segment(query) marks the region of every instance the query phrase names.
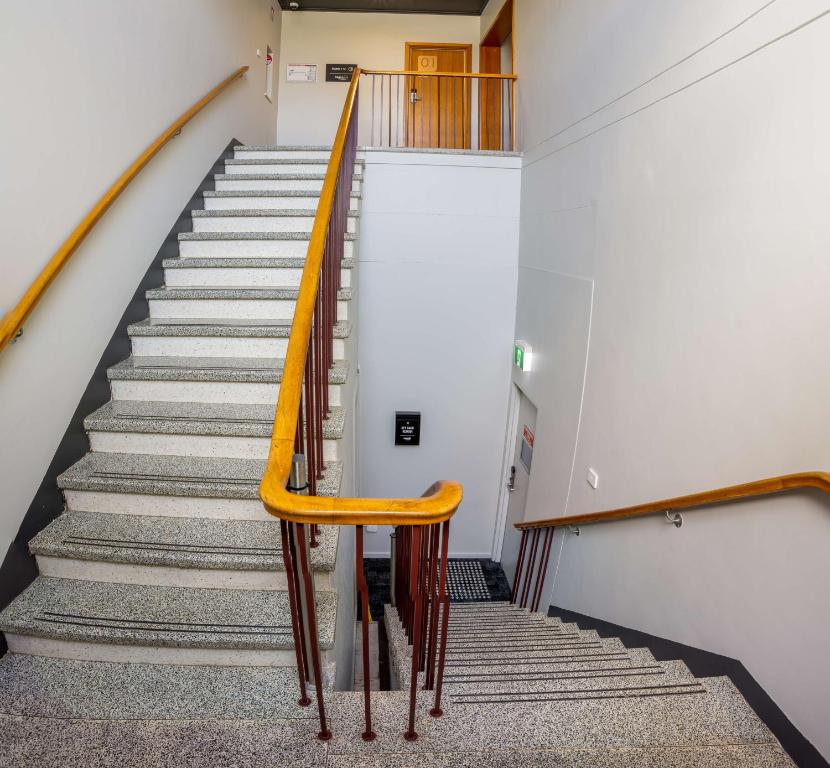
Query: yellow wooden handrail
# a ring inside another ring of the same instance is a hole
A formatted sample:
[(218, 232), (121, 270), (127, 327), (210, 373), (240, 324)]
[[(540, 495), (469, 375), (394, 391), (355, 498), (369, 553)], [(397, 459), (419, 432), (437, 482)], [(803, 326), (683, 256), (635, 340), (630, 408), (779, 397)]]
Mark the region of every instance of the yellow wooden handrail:
[(334, 142), (310, 238), (306, 261), (302, 276), (284, 365), (267, 466), (260, 487), (260, 497), (270, 513), (289, 522), (324, 524), (349, 524), (422, 525), (440, 522), (450, 519), (461, 502), (463, 490), (460, 484), (453, 482), (439, 482), (432, 486), (423, 497), (408, 499), (379, 499), (309, 496), (296, 495), (286, 491), (294, 453), (294, 445), (307, 354), (328, 227), (334, 201), (339, 169), (343, 158), (349, 125), (356, 101), (361, 69), (355, 68)]
[(461, 72), (426, 72), (406, 70), (376, 70), (362, 69), (360, 74), (367, 75), (389, 75), (431, 77), (453, 77), (471, 79), (490, 79), (509, 80), (514, 81), (519, 78), (516, 74), (481, 73)]
[(0, 352), (21, 332), (24, 324), (53, 281), (103, 215), (108, 210), (130, 183), (158, 152), (194, 117), (232, 83), (243, 76), (249, 70), (247, 65), (238, 69), (187, 110), (148, 147), (121, 175), (107, 190), (57, 250), (14, 308), (5, 314), (0, 325)]
[(816, 489), (830, 495), (830, 473), (815, 471), (768, 478), (743, 484), (728, 486), (721, 488), (678, 497), (594, 513), (587, 513), (515, 524), (516, 529), (525, 530), (571, 525), (577, 526), (645, 516), (674, 510), (690, 508), (795, 490)]

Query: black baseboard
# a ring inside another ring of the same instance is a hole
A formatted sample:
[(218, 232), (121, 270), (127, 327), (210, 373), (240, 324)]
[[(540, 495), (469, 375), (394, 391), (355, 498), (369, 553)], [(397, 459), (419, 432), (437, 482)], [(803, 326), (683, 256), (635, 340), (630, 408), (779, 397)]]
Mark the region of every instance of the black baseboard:
[[(111, 399), (106, 372), (108, 368), (129, 356), (131, 348), (126, 326), (147, 318), (149, 310), (144, 291), (163, 284), (162, 259), (178, 257), (178, 233), (192, 231), (191, 210), (204, 208), (202, 192), (214, 189), (213, 175), (224, 171), (224, 160), (233, 156), (232, 147), (240, 143), (234, 139), (228, 145), (199, 185), (167, 236), (132, 297), (93, 373), (51, 462), (0, 567), (0, 609), (4, 608), (34, 581), (38, 574), (34, 557), (28, 552), (28, 542), (64, 510), (63, 496), (57, 485), (57, 477), (86, 454), (90, 448), (83, 424), (84, 418)], [(8, 650), (5, 641), (0, 635), (0, 657)]]
[(659, 661), (682, 660), (696, 678), (724, 676), (729, 678), (758, 716), (772, 732), (799, 768), (829, 768), (828, 763), (815, 748), (800, 732), (748, 672), (740, 661), (635, 630), (554, 606), (549, 606), (548, 615), (569, 622), (574, 622), (582, 629), (595, 630), (602, 637), (618, 637), (627, 648), (646, 647)]

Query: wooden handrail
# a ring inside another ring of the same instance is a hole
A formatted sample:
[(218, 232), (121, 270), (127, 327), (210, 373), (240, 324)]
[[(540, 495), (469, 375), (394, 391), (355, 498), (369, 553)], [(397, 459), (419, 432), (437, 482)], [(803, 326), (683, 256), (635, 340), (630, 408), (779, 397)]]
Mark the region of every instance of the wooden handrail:
[(185, 125), (232, 83), (241, 77), (250, 69), (247, 65), (238, 69), (187, 110), (149, 146), (121, 175), (107, 190), (57, 250), (14, 308), (5, 314), (0, 325), (0, 352), (20, 333), (24, 324), (53, 281), (103, 215), (113, 204), (136, 176), (163, 147), (182, 130)]
[(366, 75), (391, 75), (410, 76), (433, 77), (452, 77), (472, 79), (482, 79), (517, 80), (518, 76), (514, 74), (480, 73), (462, 72), (425, 72), (406, 70), (379, 70), (361, 69), (361, 74)]
[(420, 498), (389, 498), (383, 499), (307, 496), (290, 493), (286, 489), (292, 465), (298, 416), (302, 397), (302, 386), (329, 221), (332, 211), (340, 166), (344, 153), (348, 128), (355, 105), (362, 70), (358, 67), (354, 71), (333, 145), (311, 234), (286, 354), (266, 471), (260, 484), (260, 497), (271, 514), (293, 523), (365, 525), (370, 524), (399, 525), (423, 525), (446, 521), (451, 518), (462, 499), (463, 490), (460, 484), (453, 482), (437, 482)]
[(516, 524), (518, 530), (529, 530), (570, 525), (579, 526), (645, 516), (668, 511), (698, 507), (719, 503), (801, 489), (816, 489), (830, 495), (830, 473), (815, 471), (768, 478), (743, 484), (728, 486), (708, 491), (601, 512), (580, 514)]

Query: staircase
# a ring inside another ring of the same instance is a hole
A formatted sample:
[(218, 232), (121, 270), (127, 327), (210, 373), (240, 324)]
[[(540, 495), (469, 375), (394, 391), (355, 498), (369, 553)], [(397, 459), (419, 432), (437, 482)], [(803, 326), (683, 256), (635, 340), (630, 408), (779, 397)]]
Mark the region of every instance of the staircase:
[[(353, 653), (338, 629), (338, 612), (351, 608), (352, 593), (337, 595), (338, 571), (353, 553), (338, 555), (339, 528), (323, 526), (311, 554), (326, 703), (333, 740), (319, 742), (316, 707), (298, 707), (296, 661), (278, 521), (264, 512), (257, 490), (264, 471), (290, 323), (329, 152), (321, 149), (239, 147), (193, 217), (193, 232), (180, 235), (180, 257), (164, 261), (165, 286), (148, 292), (150, 318), (129, 327), (133, 355), (108, 371), (113, 399), (85, 420), (91, 451), (59, 478), (67, 510), (30, 542), (41, 576), (0, 615), (10, 652), (0, 662), (0, 766), (174, 766), (178, 768), (280, 766), (412, 766), (663, 767), (782, 768), (793, 764), (727, 678), (696, 679), (681, 661), (659, 662), (650, 653), (506, 603), (455, 604), (450, 613), (441, 718), (431, 717), (432, 691), (417, 694), (417, 741), (404, 739), (412, 652), (395, 609), (386, 609), (391, 665), (400, 690), (372, 694), (375, 741), (362, 741), (364, 700), (360, 693), (333, 690), (342, 660)], [(324, 477), (317, 495), (352, 493), (347, 446), (354, 394), (352, 321), (362, 164), (357, 161), (329, 383), (332, 411), (323, 428)]]
[[(84, 420), (91, 451), (58, 479), (67, 510), (29, 543), (41, 576), (0, 615), (0, 623), (11, 653), (0, 664), (6, 676), (24, 675), (31, 685), (42, 675), (79, 683), (93, 676), (117, 688), (119, 678), (154, 689), (160, 678), (175, 687), (178, 674), (191, 685), (203, 674), (270, 684), (296, 678), (292, 632), (278, 522), (265, 511), (257, 493), (268, 453), (282, 365), (309, 238), (330, 152), (326, 149), (237, 147), (212, 191), (204, 193), (205, 209), (192, 211), (193, 231), (180, 235), (180, 257), (163, 261), (165, 286), (147, 291), (150, 317), (129, 327), (133, 355), (108, 370), (112, 400)], [(317, 487), (318, 495), (339, 495), (344, 475), (342, 443), (354, 390), (348, 362), (351, 348), (351, 291), (362, 162), (357, 163), (334, 342), (335, 363), (329, 377), (332, 412), (323, 427), (324, 480)], [(311, 556), (318, 601), (318, 620), (326, 686), (332, 687), (336, 677), (334, 645), (338, 599), (334, 589), (338, 528), (322, 528)]]

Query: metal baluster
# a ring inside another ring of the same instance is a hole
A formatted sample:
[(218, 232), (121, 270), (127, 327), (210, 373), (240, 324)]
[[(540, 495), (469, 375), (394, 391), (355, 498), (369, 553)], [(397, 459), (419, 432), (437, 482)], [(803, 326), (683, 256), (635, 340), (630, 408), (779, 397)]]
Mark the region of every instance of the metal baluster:
[(292, 632), (293, 636), (300, 691), (299, 705), (305, 707), (311, 703), (306, 687), (308, 664), (305, 654), (306, 644), (304, 629), (298, 603), (297, 584), (297, 576), (294, 559), (292, 555), (292, 545), (289, 541), (288, 524), (285, 520), (280, 520), (280, 527), (283, 559), (285, 565), (292, 624)]
[(421, 630), (422, 596), (417, 588), (420, 577), (420, 568), (419, 557), (421, 549), (421, 527), (412, 525), (412, 566), (410, 570), (410, 589), (414, 589), (414, 607), (413, 626), (412, 659), (410, 686), (409, 717), (408, 728), (404, 735), (406, 741), (413, 741), (418, 738), (415, 728), (415, 717), (419, 663), (420, 632)]
[(528, 595), (533, 572), (538, 544), (540, 529), (537, 528), (533, 530), (532, 542), (524, 586), (523, 587), (521, 603), (520, 604), (522, 608), (526, 608), (526, 602)]
[(311, 657), (321, 730), (317, 737), (323, 741), (328, 741), (333, 737), (327, 726), (323, 694), (323, 688), (316, 617), (316, 605), (313, 581), (309, 569), (304, 527), (301, 523), (296, 525), (297, 545), (305, 590), (309, 636), (311, 648)]
[(368, 588), (365, 577), (363, 559), (363, 526), (359, 524), (356, 528), (356, 569), (357, 587), (361, 597), (362, 660), (363, 666), (364, 705), (365, 715), (365, 730), (362, 735), (363, 741), (372, 741), (377, 737), (372, 729), (371, 714), (371, 689), (370, 684), (371, 680), (369, 650), (369, 605)]
[(314, 398), (315, 392), (313, 366), (313, 339), (310, 337), (306, 361), (306, 367), (304, 381), (305, 392), (306, 444), (306, 453), (307, 471), (310, 495), (316, 495), (316, 455), (313, 447), (315, 441), (314, 434), (316, 422), (313, 416), (315, 407)]
[(436, 581), (438, 573), (438, 561), (440, 524), (434, 524), (429, 527), (430, 535), (429, 586), (428, 590), (430, 611), (429, 628), (429, 641), (427, 655), (426, 675), (424, 687), (427, 690), (432, 690), (434, 686), (438, 631), (438, 623), (440, 612), (440, 601), (436, 591)]
[(511, 595), (511, 605), (516, 603), (519, 591), (519, 586), (522, 574), (522, 569), (526, 546), (528, 533), (528, 530), (522, 530), (521, 536), (520, 546), (514, 578), (514, 582)]
[(545, 529), (545, 536), (537, 579), (531, 609), (532, 612), (537, 612), (542, 593), (548, 564), (554, 529), (550, 527)]
[(375, 139), (375, 95), (376, 75), (372, 75), (372, 92), (371, 119), (371, 139), (370, 146), (376, 146)]
[(438, 667), (435, 688), (435, 698), (434, 705), (430, 712), (433, 717), (441, 717), (443, 713), (441, 706), (441, 699), (445, 661), (450, 606), (450, 602), (447, 592), (447, 565), (449, 532), (450, 521), (446, 520), (442, 525), (441, 536), (441, 545), (438, 600), (441, 610), (441, 633), (438, 654)]
[(400, 139), (401, 125), (401, 115), (402, 105), (400, 97), (401, 84), (402, 76), (398, 75), (395, 77), (397, 94), (396, 99), (397, 108), (396, 111), (396, 147), (400, 147), (401, 143)]

